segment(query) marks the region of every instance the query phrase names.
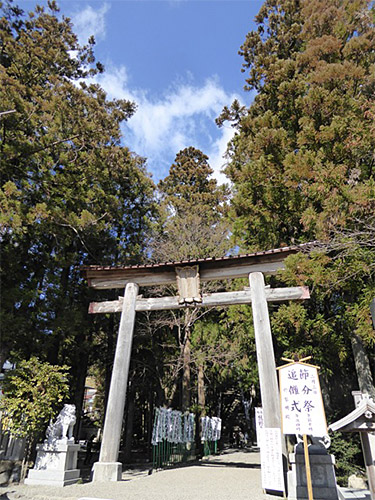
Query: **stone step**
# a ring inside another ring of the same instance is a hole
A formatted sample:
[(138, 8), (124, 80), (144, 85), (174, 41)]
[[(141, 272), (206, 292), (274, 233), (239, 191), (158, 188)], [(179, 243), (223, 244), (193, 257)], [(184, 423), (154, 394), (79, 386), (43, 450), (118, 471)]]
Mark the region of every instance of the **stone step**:
[(363, 490), (349, 488), (339, 487), (338, 486), (339, 500), (371, 500), (371, 495), (369, 490), (361, 489)]

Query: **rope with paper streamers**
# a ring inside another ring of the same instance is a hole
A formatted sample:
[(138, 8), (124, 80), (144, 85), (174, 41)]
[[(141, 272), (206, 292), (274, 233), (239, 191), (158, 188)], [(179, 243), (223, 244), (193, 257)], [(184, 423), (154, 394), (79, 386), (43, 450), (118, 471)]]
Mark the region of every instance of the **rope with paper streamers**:
[(221, 436), (221, 426), (222, 422), (219, 417), (206, 417), (201, 417), (202, 441), (219, 441)]
[(156, 445), (164, 440), (171, 443), (185, 443), (194, 441), (195, 431), (195, 416), (191, 413), (183, 413), (177, 410), (168, 409), (163, 407), (156, 408), (155, 415), (152, 438), (152, 444)]

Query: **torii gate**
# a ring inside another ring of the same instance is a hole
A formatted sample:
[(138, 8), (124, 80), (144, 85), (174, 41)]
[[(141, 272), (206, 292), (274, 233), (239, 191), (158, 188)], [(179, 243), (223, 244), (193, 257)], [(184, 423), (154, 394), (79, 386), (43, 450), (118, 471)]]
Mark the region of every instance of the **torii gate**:
[[(228, 306), (238, 304), (252, 304), (262, 407), (265, 427), (281, 428), (278, 385), (267, 302), (277, 302), (289, 300), (303, 300), (309, 298), (309, 291), (307, 287), (270, 288), (265, 286), (263, 274), (274, 274), (280, 269), (284, 269), (284, 261), (287, 256), (302, 250), (308, 244), (231, 257), (203, 259), (159, 264), (118, 267), (90, 266), (84, 267), (83, 271), (90, 287), (97, 289), (125, 288), (125, 294), (116, 301), (109, 301), (90, 304), (89, 314), (121, 312), (121, 316), (99, 459), (94, 465), (93, 481), (117, 481), (121, 479), (122, 465), (118, 460), (121, 433), (127, 386), (134, 326), (136, 312), (197, 307)], [(241, 291), (201, 294), (200, 289), (200, 281), (206, 281), (239, 278), (249, 276), (250, 287)], [(178, 296), (155, 298), (143, 298), (138, 296), (139, 286), (150, 286), (171, 284), (177, 282)]]

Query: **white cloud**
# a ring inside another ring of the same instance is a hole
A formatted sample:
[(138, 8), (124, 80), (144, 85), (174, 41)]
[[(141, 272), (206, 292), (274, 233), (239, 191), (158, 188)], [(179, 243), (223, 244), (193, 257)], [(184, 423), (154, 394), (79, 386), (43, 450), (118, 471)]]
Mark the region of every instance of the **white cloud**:
[(229, 180), (222, 171), (226, 164), (226, 160), (224, 157), (229, 141), (233, 138), (235, 131), (229, 124), (221, 128), (221, 133), (213, 144), (209, 154), (210, 158), (210, 164), (214, 171), (214, 176), (219, 184), (229, 183)]
[(106, 32), (106, 24), (105, 17), (110, 8), (109, 3), (104, 3), (99, 9), (95, 10), (92, 6), (88, 6), (81, 11), (77, 12), (71, 16), (74, 27), (74, 31), (77, 35), (80, 43), (83, 44), (87, 43), (89, 37), (93, 35), (96, 41), (104, 39)]
[(214, 177), (221, 183), (229, 181), (221, 171), (225, 163), (224, 155), (228, 141), (232, 138), (234, 130), (229, 126), (218, 129), (214, 121), (225, 105), (230, 105), (235, 98), (240, 99), (234, 94), (226, 93), (216, 78), (207, 79), (201, 86), (193, 85), (188, 77), (186, 82), (180, 81), (163, 94), (157, 97), (151, 96), (144, 90), (129, 89), (126, 67), (121, 67), (115, 71), (111, 69), (104, 74), (95, 78), (106, 91), (110, 98), (120, 98), (135, 101), (137, 105), (137, 111), (129, 121), (123, 127), (125, 142), (136, 153), (147, 158), (149, 170), (153, 173), (155, 180), (165, 177), (177, 153), (185, 147), (192, 146), (202, 150), (210, 158), (209, 163), (215, 172)]

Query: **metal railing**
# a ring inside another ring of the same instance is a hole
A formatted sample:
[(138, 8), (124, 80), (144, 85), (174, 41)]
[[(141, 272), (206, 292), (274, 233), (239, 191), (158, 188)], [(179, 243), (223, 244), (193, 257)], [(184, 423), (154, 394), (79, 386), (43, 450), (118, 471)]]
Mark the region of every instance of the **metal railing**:
[(194, 460), (196, 456), (195, 451), (195, 442), (181, 443), (170, 443), (165, 439), (153, 446), (153, 469), (156, 469), (175, 465), (181, 463), (187, 462), (191, 460)]
[(218, 444), (218, 442), (216, 441), (204, 441), (203, 446), (203, 456), (208, 456), (212, 455), (217, 454)]
[(26, 439), (22, 437), (18, 437), (11, 434), (10, 431), (2, 429), (0, 424), (0, 460), (4, 460), (21, 461), (24, 457), (25, 453)]

